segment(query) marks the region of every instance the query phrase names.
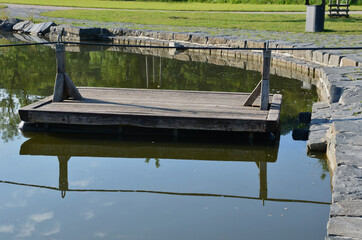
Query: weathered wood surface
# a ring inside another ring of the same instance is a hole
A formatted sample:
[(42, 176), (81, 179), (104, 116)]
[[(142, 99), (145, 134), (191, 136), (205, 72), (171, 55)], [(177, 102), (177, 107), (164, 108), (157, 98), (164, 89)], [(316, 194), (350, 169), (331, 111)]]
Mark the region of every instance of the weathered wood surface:
[(263, 53), (263, 66), (262, 73), (261, 92), (261, 104), (260, 109), (263, 110), (267, 110), (269, 106), (269, 87), (270, 71), (271, 51), (269, 50), (264, 50)]
[[(159, 90), (131, 89), (97, 88), (84, 87), (79, 89), (80, 93), (84, 97), (83, 101), (75, 100), (64, 100), (63, 102), (39, 101), (39, 105), (35, 104), (30, 105), (19, 110), (20, 118), (26, 122), (89, 125), (126, 125), (142, 127), (205, 130), (260, 132), (266, 132), (269, 110), (261, 110), (257, 107), (241, 107), (239, 103), (245, 101), (249, 94), (245, 93), (189, 91)], [(270, 102), (274, 96), (270, 94)]]
[(271, 146), (266, 146), (235, 144), (222, 145), (220, 144), (201, 144), (183, 143), (161, 142), (152, 143), (150, 142), (126, 141), (87, 139), (78, 139), (64, 138), (49, 136), (44, 136), (43, 134), (28, 140), (22, 144), (20, 151), (21, 155), (72, 156), (108, 157), (117, 158), (148, 158), (171, 159), (194, 160), (221, 161), (246, 161), (250, 162), (257, 161), (275, 162), (278, 154), (278, 144)]
[(261, 89), (262, 79), (257, 85), (249, 96), (242, 105), (245, 106), (252, 106), (257, 98), (259, 97), (261, 92)]
[(59, 42), (56, 46), (56, 55), (57, 71), (54, 89), (53, 100), (53, 102), (60, 102), (71, 97), (78, 100), (82, 100), (82, 97), (78, 90), (68, 75), (66, 74), (65, 69), (65, 48), (64, 44), (59, 44)]

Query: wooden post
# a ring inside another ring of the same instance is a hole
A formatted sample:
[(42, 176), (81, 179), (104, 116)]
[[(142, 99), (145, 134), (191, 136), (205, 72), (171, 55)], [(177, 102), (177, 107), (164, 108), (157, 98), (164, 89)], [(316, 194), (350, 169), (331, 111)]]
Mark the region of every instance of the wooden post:
[(261, 96), (260, 110), (268, 110), (269, 104), (269, 88), (270, 68), (271, 52), (269, 49), (269, 42), (267, 42), (266, 45), (265, 49), (263, 51), (263, 58), (262, 77), (261, 81), (258, 84), (249, 96), (242, 105), (243, 106), (252, 106), (252, 105), (260, 94)]
[(56, 61), (57, 69), (56, 80), (54, 90), (53, 98), (53, 102), (60, 102), (63, 100), (64, 86), (64, 82), (65, 62), (65, 48), (64, 44), (62, 44), (58, 43), (57, 45), (56, 43)]
[(259, 198), (263, 200), (263, 206), (264, 204), (264, 200), (267, 199), (267, 192), (268, 194), (267, 185), (267, 162), (259, 162), (258, 166), (259, 168), (259, 179), (260, 183), (259, 194)]
[(81, 100), (83, 99), (77, 88), (75, 86), (70, 78), (65, 72), (65, 47), (63, 43), (57, 43), (56, 46), (56, 59), (57, 71), (55, 84), (53, 96), (53, 102), (60, 102), (71, 97), (76, 100)]
[(71, 157), (65, 156), (58, 156), (59, 166), (59, 190), (61, 190), (61, 194), (62, 198), (64, 198), (66, 193), (69, 189), (68, 188), (68, 162), (70, 158)]
[(269, 86), (270, 72), (270, 68), (271, 52), (269, 49), (269, 42), (267, 42), (266, 45), (265, 49), (263, 51), (263, 65), (262, 74), (261, 93), (261, 100), (260, 109), (263, 110), (267, 110), (269, 106)]

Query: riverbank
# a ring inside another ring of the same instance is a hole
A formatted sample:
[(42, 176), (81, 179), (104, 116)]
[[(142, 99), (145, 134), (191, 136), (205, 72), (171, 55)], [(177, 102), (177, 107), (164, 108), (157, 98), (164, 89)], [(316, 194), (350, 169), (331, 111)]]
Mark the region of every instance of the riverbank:
[[(274, 51), (272, 63), (278, 67), (290, 69), (292, 73), (309, 76), (317, 87), (321, 101), (314, 104), (308, 145), (309, 151), (326, 151), (331, 171), (333, 192), (327, 239), (362, 239), (362, 220), (361, 216), (362, 202), (362, 156), (361, 152), (362, 148), (360, 134), (362, 127), (362, 73), (361, 69), (362, 63), (362, 56), (361, 51), (350, 51)], [(199, 46), (220, 46), (259, 47), (264, 46), (265, 40), (271, 40), (271, 47), (306, 47), (361, 46), (361, 35), (344, 36), (336, 35), (328, 35), (328, 38), (323, 38), (318, 34), (296, 34), (238, 30), (202, 29), (185, 28), (181, 29), (165, 29), (165, 26), (159, 26), (163, 31), (158, 31), (157, 26), (148, 26), (153, 30), (145, 31), (125, 29), (122, 24), (113, 23), (116, 27), (102, 30), (102, 38), (110, 40), (116, 43), (134, 44), (141, 43), (164, 44), (168, 45), (170, 41), (185, 44), (195, 44)], [(201, 53), (200, 55), (213, 54), (226, 58), (245, 58), (249, 61), (260, 61), (260, 52), (218, 51), (214, 53)], [(50, 34), (56, 36), (63, 27), (53, 27)], [(77, 35), (76, 31), (67, 36)], [(66, 30), (66, 34), (72, 32)]]

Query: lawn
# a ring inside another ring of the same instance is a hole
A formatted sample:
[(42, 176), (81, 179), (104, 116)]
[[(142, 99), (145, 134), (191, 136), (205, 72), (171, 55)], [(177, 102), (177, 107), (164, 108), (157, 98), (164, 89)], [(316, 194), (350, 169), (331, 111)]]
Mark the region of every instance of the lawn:
[[(95, 8), (125, 9), (152, 10), (162, 10), (185, 11), (225, 11), (246, 12), (255, 11), (259, 12), (278, 11), (302, 12), (306, 11), (306, 7), (303, 5), (295, 5), (263, 4), (245, 4), (211, 3), (199, 3), (177, 2), (152, 2), (130, 1), (121, 1), (99, 0), (27, 0), (0, 0), (1, 3), (7, 3), (28, 4), (37, 5), (60, 6), (78, 7)], [(362, 6), (351, 5), (351, 10), (362, 10)], [(314, 2), (318, 0), (310, 0)]]
[[(226, 29), (245, 29), (294, 32), (304, 32), (305, 28), (305, 14), (249, 14), (227, 13), (188, 12), (174, 12), (152, 11), (138, 11), (116, 10), (77, 10), (58, 11), (43, 13), (44, 16), (53, 17), (62, 17), (66, 18), (94, 20), (109, 22), (120, 22), (155, 25), (165, 25), (174, 26), (197, 27), (214, 27)], [(358, 15), (347, 19), (331, 19), (326, 17), (325, 25), (326, 33), (351, 34), (362, 34), (362, 16)]]

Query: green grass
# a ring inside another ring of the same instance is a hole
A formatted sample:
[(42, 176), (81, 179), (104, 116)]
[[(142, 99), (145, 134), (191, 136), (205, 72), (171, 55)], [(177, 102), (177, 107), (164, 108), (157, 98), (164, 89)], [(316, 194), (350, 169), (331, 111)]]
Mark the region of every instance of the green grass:
[[(236, 11), (245, 12), (256, 11), (260, 12), (275, 11), (290, 11), (295, 12), (302, 11), (306, 11), (306, 7), (303, 5), (296, 5), (264, 4), (245, 4), (211, 3), (199, 3), (177, 2), (152, 2), (130, 1), (93, 0), (24, 0), (0, 0), (1, 3), (7, 3), (28, 4), (37, 5), (60, 6), (78, 7), (95, 8), (127, 9), (150, 10), (166, 10), (189, 11)], [(362, 10), (362, 6), (352, 6), (351, 10)], [(269, 2), (273, 0), (263, 0), (261, 1)], [(314, 2), (318, 0), (310, 0)]]
[(0, 9), (6, 8), (8, 6), (4, 5), (0, 5)]
[[(201, 27), (214, 27), (226, 29), (243, 29), (264, 30), (277, 31), (300, 32), (304, 32), (305, 28), (305, 14), (249, 14), (227, 13), (184, 12), (140, 11), (104, 10), (68, 10), (66, 11), (58, 11), (43, 13), (44, 16), (53, 17), (62, 17), (66, 18), (94, 20), (109, 22), (121, 22), (141, 24), (160, 25), (166, 24), (170, 26)], [(326, 16), (325, 27), (327, 33), (350, 34), (362, 34), (362, 16), (358, 16), (345, 19), (330, 19)]]

